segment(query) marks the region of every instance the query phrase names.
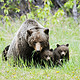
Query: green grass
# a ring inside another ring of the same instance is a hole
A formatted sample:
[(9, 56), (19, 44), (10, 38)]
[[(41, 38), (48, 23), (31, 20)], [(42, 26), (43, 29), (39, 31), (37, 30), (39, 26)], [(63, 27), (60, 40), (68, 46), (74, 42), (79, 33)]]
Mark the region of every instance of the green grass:
[[(1, 54), (4, 48), (9, 44), (10, 44), (11, 41), (16, 33), (16, 32), (22, 23), (22, 21), (16, 20), (15, 22), (11, 22), (11, 26), (8, 26), (5, 22), (5, 24), (4, 26), (1, 22), (0, 25), (0, 80), (28, 80), (80, 80), (80, 26), (75, 23), (72, 18), (67, 18), (65, 19), (59, 20), (59, 22), (54, 24), (53, 22), (49, 22), (51, 23), (49, 24), (44, 25), (44, 21), (43, 20), (42, 23), (43, 25), (48, 27), (50, 30), (49, 36), (50, 47), (54, 49), (55, 48), (57, 43), (60, 44), (67, 44), (67, 43), (69, 44), (70, 58), (69, 62), (63, 64), (63, 67), (59, 67), (49, 68), (45, 67), (47, 68), (41, 69), (40, 67), (36, 68), (35, 67), (29, 68), (23, 67), (25, 68), (18, 67), (14, 67), (10, 66), (7, 62), (3, 62), (1, 59), (2, 55)], [(40, 22), (41, 24), (41, 21), (39, 21)]]

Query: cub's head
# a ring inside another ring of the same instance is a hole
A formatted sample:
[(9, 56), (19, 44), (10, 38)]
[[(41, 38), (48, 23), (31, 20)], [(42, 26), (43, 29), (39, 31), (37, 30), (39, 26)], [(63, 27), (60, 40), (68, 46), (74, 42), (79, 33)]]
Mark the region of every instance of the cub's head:
[(63, 45), (61, 45), (57, 44), (57, 51), (60, 55), (62, 58), (66, 56), (68, 53), (69, 55), (69, 47), (68, 49), (69, 44)]
[(27, 30), (27, 40), (30, 47), (34, 48), (34, 50), (38, 52), (42, 51), (42, 49), (48, 46), (49, 46), (49, 29), (35, 29), (31, 30)]
[(53, 50), (51, 48), (50, 50), (46, 50), (41, 53), (40, 55), (41, 59), (48, 61), (53, 60)]

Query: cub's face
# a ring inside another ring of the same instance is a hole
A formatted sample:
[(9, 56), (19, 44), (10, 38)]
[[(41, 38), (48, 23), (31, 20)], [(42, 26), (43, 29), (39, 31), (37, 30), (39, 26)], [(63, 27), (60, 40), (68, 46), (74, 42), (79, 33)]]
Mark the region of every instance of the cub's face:
[(61, 57), (62, 58), (66, 56), (69, 52), (69, 47), (68, 49), (69, 44), (63, 45), (61, 45), (57, 44), (57, 50)]
[(35, 31), (33, 30), (29, 30), (27, 31), (28, 35), (28, 38), (27, 38), (29, 46), (34, 48), (36, 50), (34, 51), (40, 52), (41, 50), (49, 45), (49, 29), (40, 29), (36, 30)]
[(52, 49), (50, 50), (46, 50), (42, 52), (40, 56), (41, 58), (42, 59), (48, 61), (52, 60), (53, 58), (53, 53)]

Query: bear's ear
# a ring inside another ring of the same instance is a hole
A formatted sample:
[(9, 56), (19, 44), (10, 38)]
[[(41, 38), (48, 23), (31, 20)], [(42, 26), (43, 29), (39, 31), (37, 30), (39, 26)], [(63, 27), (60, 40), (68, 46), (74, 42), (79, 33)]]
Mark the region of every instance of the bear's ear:
[(49, 32), (49, 29), (45, 29), (44, 31), (48, 36)]
[(31, 35), (33, 32), (34, 31), (28, 30), (27, 31), (28, 35), (30, 35), (31, 37)]
[(66, 44), (67, 48), (69, 45), (70, 44)]
[(53, 49), (50, 49), (50, 51), (53, 51)]
[(61, 45), (57, 44), (57, 48), (58, 47)]

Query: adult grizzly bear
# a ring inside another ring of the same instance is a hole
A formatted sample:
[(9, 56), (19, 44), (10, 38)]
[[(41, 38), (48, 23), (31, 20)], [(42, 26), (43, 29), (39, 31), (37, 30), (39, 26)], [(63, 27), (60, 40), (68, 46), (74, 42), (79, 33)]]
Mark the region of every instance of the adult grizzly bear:
[(8, 51), (7, 56), (8, 60), (12, 60), (10, 59), (12, 55), (14, 61), (16, 62), (17, 59), (19, 59), (19, 56), (22, 60), (23, 58), (24, 64), (26, 59), (28, 63), (29, 62), (31, 61), (32, 51), (34, 51), (34, 49), (37, 53), (40, 52), (45, 49), (49, 49), (49, 29), (47, 29), (45, 28), (36, 21), (31, 19), (27, 19), (21, 26), (17, 32), (17, 33), (11, 43)]

